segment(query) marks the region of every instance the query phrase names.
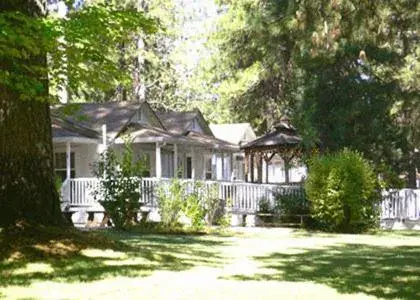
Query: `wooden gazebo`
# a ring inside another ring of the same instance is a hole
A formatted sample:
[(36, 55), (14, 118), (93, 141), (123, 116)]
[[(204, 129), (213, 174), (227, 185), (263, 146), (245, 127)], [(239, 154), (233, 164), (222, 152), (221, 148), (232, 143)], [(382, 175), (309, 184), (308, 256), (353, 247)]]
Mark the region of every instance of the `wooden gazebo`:
[[(290, 123), (287, 119), (284, 119), (274, 127), (272, 131), (241, 147), (245, 153), (245, 180), (252, 182), (262, 183), (263, 159), (266, 163), (266, 182), (268, 179), (268, 164), (276, 154), (282, 158), (285, 164), (285, 180), (287, 184), (289, 181), (289, 168), (291, 160), (296, 157), (300, 157), (302, 153), (302, 139), (297, 133), (295, 128)], [(257, 178), (255, 178), (254, 170), (256, 166), (257, 170)]]

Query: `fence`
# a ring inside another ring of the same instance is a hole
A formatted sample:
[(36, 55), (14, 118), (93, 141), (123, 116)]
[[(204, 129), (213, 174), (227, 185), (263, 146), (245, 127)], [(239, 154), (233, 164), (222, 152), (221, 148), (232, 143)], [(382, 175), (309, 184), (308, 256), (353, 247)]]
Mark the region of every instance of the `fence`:
[(381, 219), (395, 219), (420, 220), (420, 189), (403, 189), (399, 190), (395, 190), (385, 191), (382, 193), (381, 212)]
[[(303, 189), (301, 185), (297, 184), (289, 184), (285, 185), (273, 184), (259, 184), (239, 182), (213, 181), (203, 181), (202, 183), (206, 189), (215, 188), (219, 199), (230, 203), (232, 212), (243, 213), (255, 213), (259, 208), (259, 203), (263, 200), (274, 204), (274, 191), (283, 195), (303, 195)], [(77, 178), (65, 182), (62, 188), (63, 198), (67, 203), (66, 204), (74, 207), (85, 206), (85, 207), (97, 205), (93, 196), (93, 191), (99, 188), (99, 180), (95, 178)], [(145, 206), (153, 208), (157, 207), (158, 196), (160, 188), (170, 184), (171, 179), (165, 178), (143, 178), (141, 182), (142, 195), (141, 200)], [(185, 179), (180, 179), (187, 192), (192, 191), (195, 183), (193, 180)]]
[[(219, 199), (229, 202), (233, 213), (241, 213), (246, 214), (258, 212), (261, 201), (268, 202), (274, 205), (274, 192), (283, 195), (293, 195), (299, 197), (304, 196), (304, 191), (302, 185), (298, 184), (259, 184), (240, 182), (214, 181), (203, 181), (203, 185), (207, 188), (216, 187)], [(381, 211), (381, 219), (401, 219), (420, 220), (420, 189), (403, 189), (399, 190), (384, 191), (382, 194)], [(62, 188), (63, 198), (67, 205), (75, 207), (84, 206), (86, 207), (99, 205), (95, 201), (92, 192), (99, 187), (99, 181), (95, 178), (77, 178), (65, 182)], [(142, 194), (141, 201), (145, 206), (153, 208), (157, 207), (158, 195), (160, 187), (170, 184), (171, 179), (165, 178), (143, 178), (141, 182)], [(194, 181), (189, 179), (180, 179), (186, 188), (187, 192), (193, 190)]]

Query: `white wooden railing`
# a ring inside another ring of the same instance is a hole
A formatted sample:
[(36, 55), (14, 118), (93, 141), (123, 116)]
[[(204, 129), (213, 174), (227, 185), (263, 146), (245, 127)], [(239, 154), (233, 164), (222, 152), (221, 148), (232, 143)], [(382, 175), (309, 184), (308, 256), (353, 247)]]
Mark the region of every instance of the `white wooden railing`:
[[(274, 204), (274, 198), (273, 193), (276, 191), (285, 194), (290, 194), (299, 195), (304, 192), (300, 184), (289, 184), (285, 185), (275, 184), (259, 184), (239, 182), (219, 181), (203, 181), (207, 189), (216, 186), (217, 190), (218, 198), (224, 201), (228, 201), (231, 205), (232, 211), (239, 212), (256, 212), (259, 208), (259, 204), (262, 199), (268, 201), (272, 204)], [(142, 178), (142, 202), (151, 207), (157, 207), (158, 190), (160, 185), (170, 183), (170, 179), (166, 178), (162, 179), (152, 178)], [(194, 180), (183, 179), (181, 180), (186, 186), (187, 192), (193, 190)]]
[(420, 189), (402, 189), (400, 190), (395, 190), (385, 191), (381, 194), (383, 199), (381, 205), (381, 219), (397, 219), (420, 220)]
[[(219, 199), (230, 202), (233, 213), (254, 213), (258, 211), (260, 202), (264, 200), (274, 204), (274, 191), (283, 195), (292, 195), (299, 196), (304, 193), (302, 186), (298, 184), (260, 184), (240, 182), (218, 181), (203, 181), (206, 187), (216, 186)], [(381, 212), (381, 219), (403, 219), (420, 220), (420, 189), (404, 189), (400, 190), (385, 191), (382, 193)], [(76, 178), (64, 182), (62, 189), (62, 198), (67, 206), (78, 207), (89, 207), (98, 206), (94, 199), (92, 192), (99, 187), (99, 181), (95, 178)], [(165, 178), (143, 178), (141, 183), (142, 193), (141, 201), (148, 207), (152, 208), (157, 207), (158, 195), (159, 186), (169, 184), (171, 179)], [(180, 179), (186, 186), (186, 191), (191, 191), (195, 181), (188, 179)]]
[[(217, 189), (218, 198), (231, 204), (232, 211), (236, 212), (255, 213), (259, 208), (259, 204), (261, 200), (266, 200), (273, 204), (274, 200), (273, 192), (276, 191), (283, 194), (288, 194), (299, 195), (303, 193), (302, 185), (296, 184), (260, 184), (239, 182), (217, 181), (204, 181), (206, 188), (210, 188), (215, 185)], [(67, 206), (78, 207), (98, 206), (93, 196), (93, 191), (99, 188), (99, 180), (95, 178), (76, 178), (64, 182), (62, 188), (63, 200)], [(142, 195), (141, 200), (147, 207), (157, 207), (159, 186), (170, 184), (171, 179), (167, 178), (142, 178), (141, 185)], [(185, 186), (187, 192), (193, 190), (194, 181), (189, 179), (180, 179)]]

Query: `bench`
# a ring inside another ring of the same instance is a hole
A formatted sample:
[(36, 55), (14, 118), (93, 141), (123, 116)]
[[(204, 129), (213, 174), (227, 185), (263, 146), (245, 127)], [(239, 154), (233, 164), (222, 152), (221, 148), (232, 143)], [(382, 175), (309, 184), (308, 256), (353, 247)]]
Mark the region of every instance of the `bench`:
[[(275, 217), (280, 219), (283, 217), (298, 217), (300, 220), (299, 224), (301, 225), (299, 226), (303, 226), (303, 221), (304, 217), (308, 217), (311, 215), (305, 214), (285, 214), (267, 213), (261, 213), (257, 212), (256, 215), (259, 217), (271, 217), (275, 218)], [(286, 223), (289, 225), (295, 225), (299, 223), (297, 223)], [(284, 223), (279, 223), (282, 224)]]
[(112, 224), (109, 215), (105, 210), (104, 208), (100, 206), (82, 205), (73, 205), (66, 207), (67, 208), (62, 211), (62, 213), (64, 217), (70, 224), (74, 225), (72, 218), (74, 213), (79, 212), (83, 212), (88, 214), (87, 220), (86, 221), (86, 225), (87, 227), (91, 226), (94, 221), (94, 217), (95, 213), (103, 213), (104, 215), (102, 220), (99, 226), (103, 227), (107, 225), (112, 227)]
[[(109, 214), (107, 212), (102, 206), (98, 205), (70, 205), (65, 208), (62, 212), (65, 218), (70, 224), (74, 225), (72, 218), (74, 213), (79, 212), (87, 213), (88, 215), (86, 222), (86, 226), (89, 227), (94, 223), (94, 217), (96, 213), (100, 213), (104, 214), (99, 226), (102, 227), (108, 226), (112, 226), (112, 221)], [(144, 222), (146, 221), (151, 211), (150, 207), (141, 206), (139, 213), (141, 217), (141, 221)], [(136, 220), (137, 224), (139, 222), (137, 214)]]

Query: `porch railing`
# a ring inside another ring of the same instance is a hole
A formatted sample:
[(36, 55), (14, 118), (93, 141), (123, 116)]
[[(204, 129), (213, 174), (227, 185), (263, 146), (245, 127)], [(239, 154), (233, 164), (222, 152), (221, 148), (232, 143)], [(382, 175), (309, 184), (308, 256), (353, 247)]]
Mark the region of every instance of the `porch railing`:
[[(231, 204), (232, 211), (248, 213), (255, 213), (259, 208), (259, 203), (264, 200), (274, 204), (274, 192), (276, 191), (282, 194), (293, 195), (303, 195), (303, 190), (301, 185), (297, 184), (260, 184), (239, 182), (217, 181), (203, 181), (203, 184), (208, 188), (216, 186), (218, 198)], [(68, 206), (77, 207), (84, 206), (86, 207), (98, 205), (93, 196), (93, 191), (99, 188), (99, 180), (95, 178), (75, 178), (65, 182), (62, 187), (63, 199)], [(171, 179), (167, 178), (142, 178), (141, 185), (142, 194), (141, 201), (147, 206), (153, 208), (157, 207), (159, 187), (170, 183)], [(186, 187), (187, 192), (193, 190), (194, 181), (189, 179), (179, 179)]]
[(381, 219), (399, 219), (416, 220), (420, 220), (420, 189), (403, 189), (399, 190), (395, 190), (385, 191), (382, 193), (381, 214)]
[[(263, 200), (268, 202), (274, 205), (274, 192), (284, 195), (293, 195), (298, 197), (303, 196), (304, 190), (300, 184), (260, 184), (240, 182), (216, 181), (203, 181), (206, 187), (216, 186), (219, 199), (227, 201), (231, 204), (232, 212), (241, 213), (254, 213), (258, 211), (260, 204)], [(382, 201), (380, 205), (381, 211), (381, 219), (401, 219), (420, 220), (420, 189), (404, 189), (400, 190), (384, 191), (382, 194)], [(93, 191), (99, 187), (99, 181), (95, 178), (76, 178), (64, 182), (62, 189), (62, 198), (67, 206), (88, 207), (99, 206), (93, 196)], [(156, 208), (158, 199), (158, 192), (161, 185), (169, 184), (171, 179), (167, 178), (143, 178), (141, 182), (142, 193), (141, 200), (147, 207)], [(194, 181), (187, 179), (179, 179), (187, 186), (186, 191), (191, 191), (194, 183)]]

